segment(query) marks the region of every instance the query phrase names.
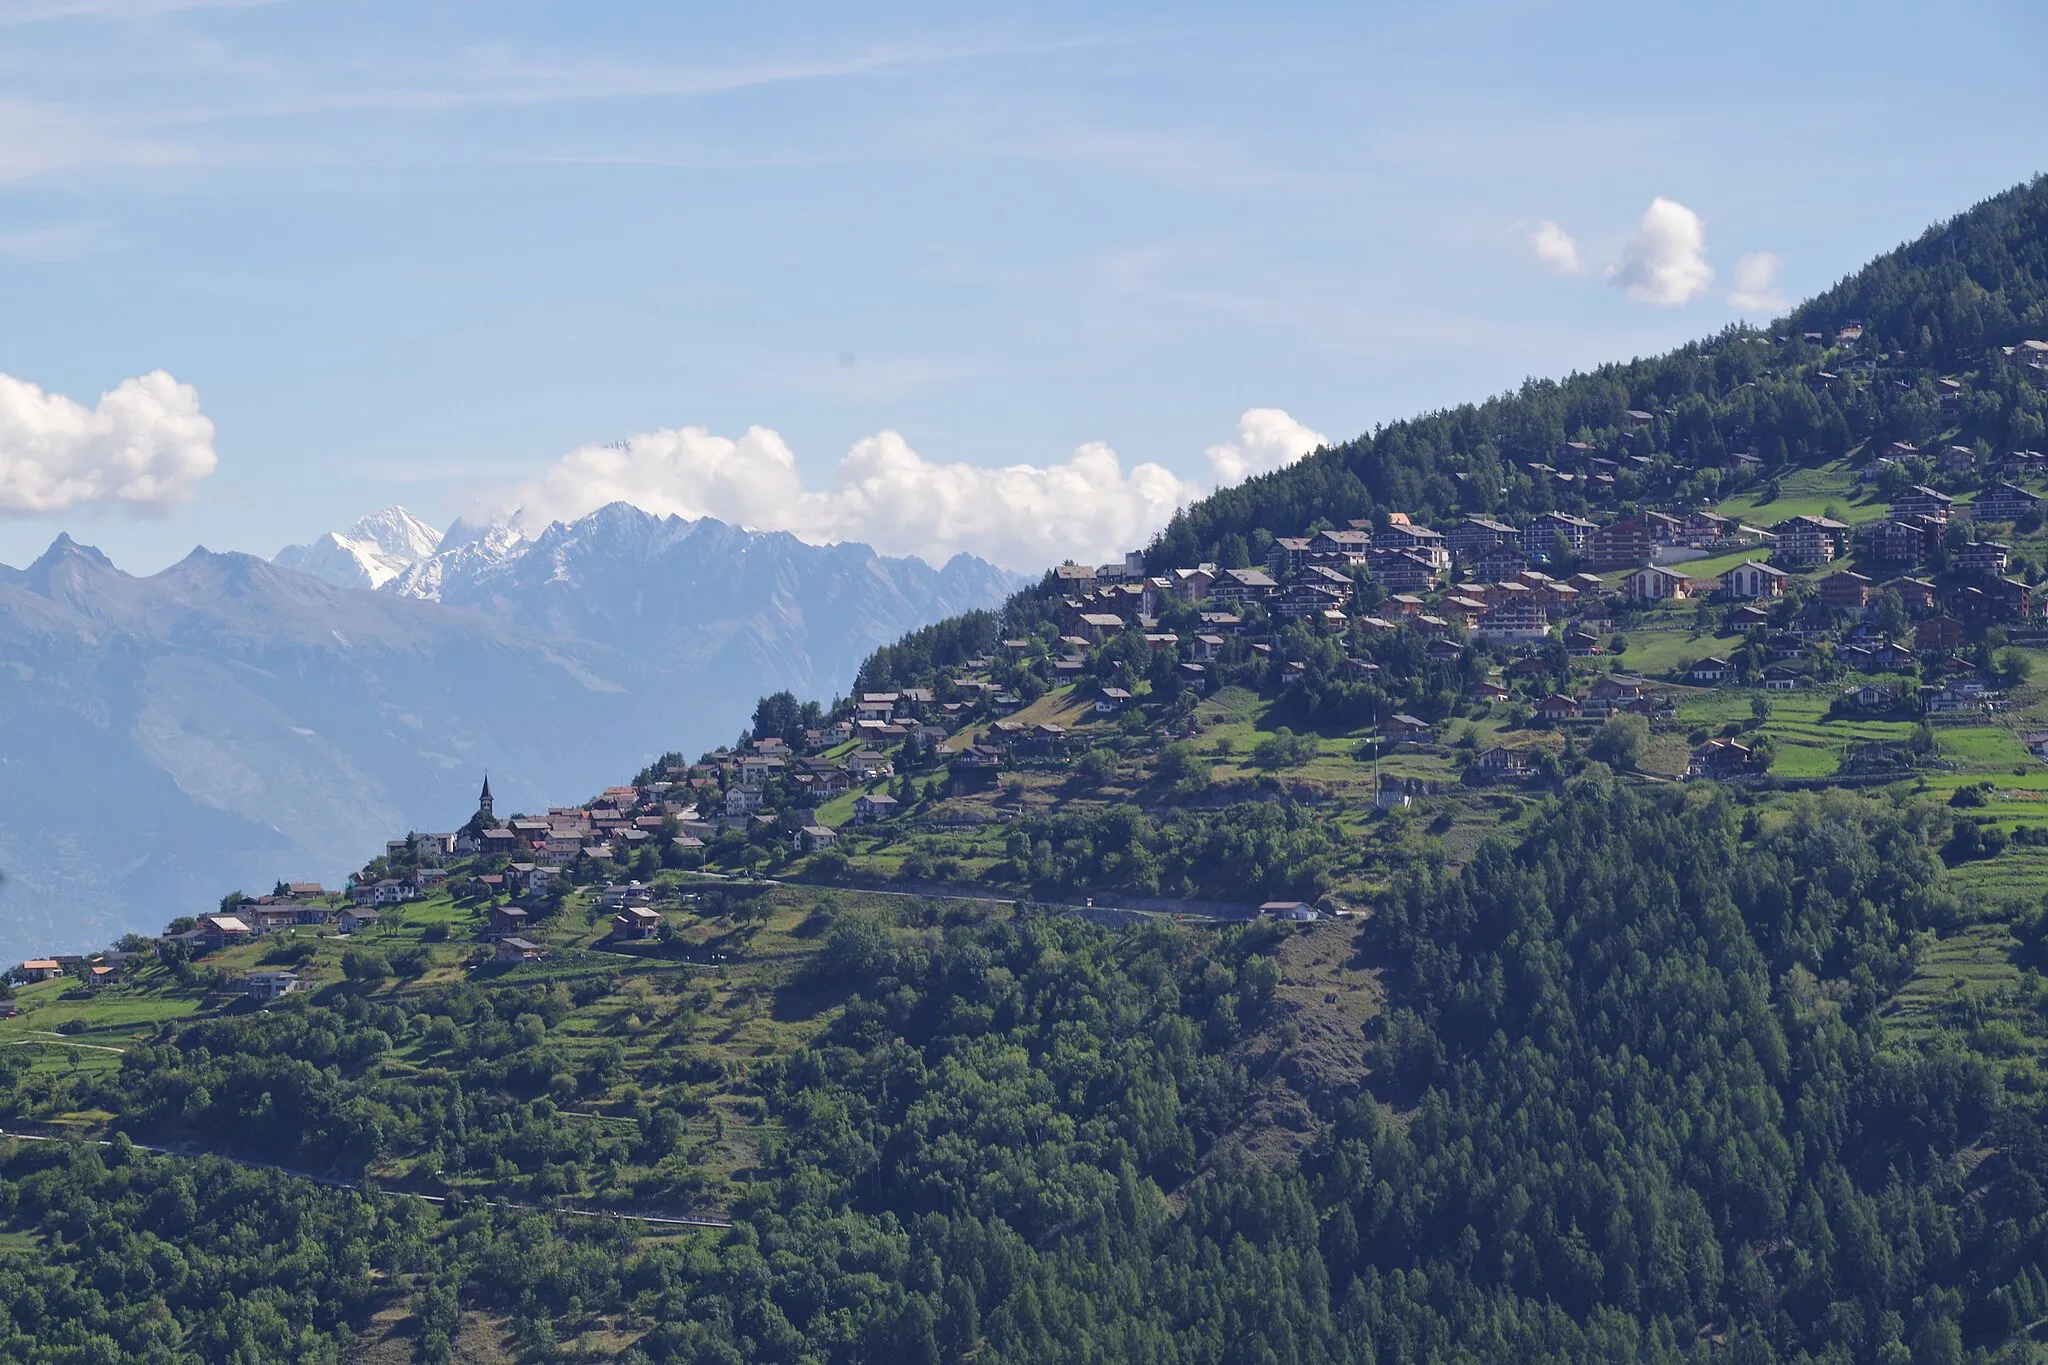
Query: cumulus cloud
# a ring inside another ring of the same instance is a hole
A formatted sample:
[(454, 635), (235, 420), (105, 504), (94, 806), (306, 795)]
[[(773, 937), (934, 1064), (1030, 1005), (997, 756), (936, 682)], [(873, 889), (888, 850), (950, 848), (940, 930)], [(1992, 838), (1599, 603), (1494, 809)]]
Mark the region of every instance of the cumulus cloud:
[(1704, 226), (1698, 215), (1683, 205), (1660, 196), (1652, 201), (1633, 236), (1625, 246), (1620, 264), (1612, 270), (1611, 281), (1633, 300), (1668, 307), (1682, 306), (1708, 289), (1715, 275), (1705, 256)]
[(1539, 260), (1554, 272), (1567, 275), (1583, 274), (1584, 267), (1577, 243), (1558, 223), (1548, 220), (1540, 220), (1536, 225), (1529, 238), (1531, 246)]
[(1232, 485), (1252, 476), (1271, 472), (1296, 462), (1314, 450), (1331, 444), (1328, 438), (1294, 419), (1286, 411), (1273, 408), (1254, 408), (1240, 415), (1234, 440), (1208, 447), (1206, 453), (1218, 487)]
[(1746, 254), (1737, 261), (1733, 271), (1733, 286), (1727, 296), (1729, 303), (1739, 310), (1769, 314), (1777, 313), (1789, 307), (1789, 301), (1779, 292), (1779, 277), (1782, 267), (1781, 259), (1767, 250)]
[(1116, 453), (1103, 443), (1086, 443), (1058, 464), (993, 468), (927, 460), (893, 430), (860, 440), (842, 457), (827, 488), (807, 488), (788, 444), (773, 430), (755, 425), (735, 440), (698, 427), (663, 429), (609, 445), (582, 446), (559, 459), (539, 479), (510, 493), (508, 520), (531, 535), (553, 520), (570, 520), (618, 500), (661, 514), (713, 518), (762, 530), (783, 530), (811, 542), (863, 541), (884, 554), (915, 554), (937, 564), (964, 550), (1016, 571), (1034, 572), (1066, 558), (1095, 563), (1145, 544), (1179, 507), (1201, 491), (1155, 462), (1124, 469)]
[(158, 514), (190, 497), (194, 483), (217, 468), (213, 423), (200, 412), (197, 391), (160, 370), (122, 383), (91, 407), (0, 373), (0, 515), (38, 515), (96, 506), (121, 506), (138, 515)]

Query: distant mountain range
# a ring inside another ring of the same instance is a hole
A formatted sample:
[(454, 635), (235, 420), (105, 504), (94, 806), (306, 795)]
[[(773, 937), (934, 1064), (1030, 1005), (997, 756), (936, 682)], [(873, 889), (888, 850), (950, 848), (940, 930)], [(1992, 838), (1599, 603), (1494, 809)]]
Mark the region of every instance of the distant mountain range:
[(269, 561), (200, 550), (160, 574), (136, 578), (63, 535), (26, 571), (0, 566), (0, 892), (0, 961), (93, 945), (211, 906), (228, 890), (266, 891), (279, 878), (339, 879), (389, 836), (461, 823), (488, 768), (503, 811), (579, 798), (669, 747), (697, 753), (739, 732), (757, 695), (786, 687), (802, 696), (832, 695), (873, 648), (933, 619), (997, 603), (1017, 585), (1014, 576), (964, 555), (938, 569), (856, 545), (818, 546), (709, 521), (659, 517), (619, 503), (526, 540), (504, 528), (455, 526), (446, 537), (397, 507)]

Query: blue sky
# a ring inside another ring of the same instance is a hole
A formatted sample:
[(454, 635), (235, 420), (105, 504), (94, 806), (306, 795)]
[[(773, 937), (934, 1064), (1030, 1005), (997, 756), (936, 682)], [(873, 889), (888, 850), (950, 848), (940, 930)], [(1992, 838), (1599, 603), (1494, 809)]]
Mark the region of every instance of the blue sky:
[[(1685, 339), (1815, 290), (1927, 225), (2048, 166), (2048, 24), (2038, 6), (1549, 5), (860, 7), (0, 0), (0, 374), (90, 407), (125, 380), (165, 370), (192, 394), (134, 400), (184, 412), (179, 472), (144, 489), (8, 498), (7, 440), (69, 439), (71, 409), (0, 416), (1, 561), (20, 565), (63, 528), (143, 572), (202, 544), (268, 553), (396, 501), (440, 523), (467, 509), (568, 515), (605, 493), (941, 556), (983, 544), (1012, 563), (1135, 542), (1159, 507), (1314, 432), (1341, 439), (1396, 417)], [(1296, 438), (1219, 466), (1252, 408), (1290, 414)], [(1609, 268), (1667, 247), (1683, 257), (1647, 288), (1618, 288)], [(1578, 274), (1545, 263), (1531, 240), (1546, 221), (1571, 238)], [(1660, 197), (1682, 207), (1678, 243), (1644, 219)], [(1051, 470), (990, 483), (952, 465)], [(642, 436), (613, 458), (577, 448)]]

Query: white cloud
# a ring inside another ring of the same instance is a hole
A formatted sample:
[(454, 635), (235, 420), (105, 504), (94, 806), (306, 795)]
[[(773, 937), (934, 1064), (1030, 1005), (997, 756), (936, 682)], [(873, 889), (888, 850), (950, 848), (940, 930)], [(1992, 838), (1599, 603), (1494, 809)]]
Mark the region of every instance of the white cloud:
[(1538, 259), (1551, 270), (1559, 274), (1578, 275), (1583, 273), (1584, 267), (1576, 241), (1558, 224), (1549, 220), (1540, 220), (1530, 235), (1530, 243)]
[(1625, 246), (1621, 263), (1612, 270), (1612, 283), (1624, 289), (1632, 300), (1668, 307), (1681, 306), (1706, 291), (1715, 275), (1705, 256), (1703, 223), (1697, 214), (1685, 206), (1661, 196), (1653, 200), (1642, 219), (1637, 232)]
[(0, 373), (0, 515), (36, 515), (94, 506), (121, 506), (138, 515), (154, 515), (190, 498), (194, 482), (215, 472), (214, 424), (200, 412), (197, 391), (160, 370), (122, 383), (91, 408), (62, 395), (47, 393), (35, 385)]
[(1734, 284), (1727, 296), (1729, 303), (1739, 311), (1773, 314), (1789, 308), (1789, 302), (1779, 291), (1779, 276), (1783, 266), (1780, 258), (1767, 250), (1746, 254), (1737, 261), (1733, 271)]
[(1331, 443), (1328, 438), (1298, 422), (1283, 410), (1272, 408), (1249, 409), (1240, 416), (1234, 441), (1208, 446), (1206, 453), (1218, 486), (1229, 486), (1252, 476), (1278, 470)]
[(777, 432), (757, 425), (735, 440), (698, 427), (658, 430), (609, 445), (582, 446), (559, 459), (536, 481), (511, 492), (509, 520), (530, 534), (552, 521), (574, 519), (610, 502), (626, 501), (655, 513), (710, 517), (762, 530), (784, 530), (811, 542), (863, 541), (884, 554), (915, 554), (937, 564), (963, 550), (1014, 570), (1034, 572), (1066, 558), (1095, 563), (1145, 544), (1178, 507), (1202, 491), (1154, 462), (1124, 470), (1116, 453), (1103, 443), (1084, 444), (1059, 464), (994, 468), (926, 460), (896, 432), (885, 431), (857, 442), (837, 466), (829, 488), (806, 489), (793, 453)]

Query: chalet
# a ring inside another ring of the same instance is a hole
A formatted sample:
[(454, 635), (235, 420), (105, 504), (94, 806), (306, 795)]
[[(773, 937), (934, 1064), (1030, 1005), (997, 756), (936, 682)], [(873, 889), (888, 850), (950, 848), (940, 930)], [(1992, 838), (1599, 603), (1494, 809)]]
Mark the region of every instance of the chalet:
[(508, 937), (497, 940), (494, 950), (494, 959), (499, 962), (522, 962), (537, 961), (546, 954), (538, 944), (519, 937)]
[(1201, 601), (1207, 597), (1216, 575), (1214, 566), (1205, 564), (1194, 568), (1175, 568), (1170, 576), (1173, 595), (1189, 601)]
[(228, 915), (209, 915), (201, 918), (198, 926), (202, 943), (209, 947), (220, 947), (248, 941), (255, 936), (252, 928), (239, 917)]
[(1890, 516), (1895, 519), (1916, 516), (1943, 523), (1949, 519), (1953, 499), (1924, 485), (1915, 485), (1894, 496), (1890, 505)]
[(1919, 621), (1915, 627), (1915, 649), (1920, 652), (1944, 651), (1960, 648), (1964, 637), (1964, 628), (1962, 622), (1951, 616), (1943, 615)]
[(1895, 688), (1872, 684), (1852, 689), (1844, 694), (1849, 704), (1860, 710), (1871, 711), (1889, 710), (1897, 703), (1899, 694)]
[(1833, 610), (1860, 611), (1869, 603), (1872, 589), (1871, 580), (1864, 575), (1845, 570), (1832, 573), (1820, 580), (1817, 597), (1823, 605)]
[(1576, 719), (1582, 714), (1581, 704), (1575, 699), (1560, 692), (1545, 698), (1538, 706), (1537, 711), (1546, 719), (1553, 722)]
[(1748, 768), (1752, 756), (1749, 747), (1731, 739), (1713, 739), (1693, 750), (1688, 770), (1688, 777), (1725, 777), (1739, 774)]
[(1996, 620), (2015, 620), (2031, 614), (2031, 587), (2022, 580), (2003, 576), (1987, 585), (1987, 590), (1994, 600)]
[(885, 793), (866, 793), (855, 799), (853, 816), (855, 823), (870, 823), (893, 816), (900, 808), (895, 798)]
[(288, 970), (261, 970), (250, 973), (246, 988), (246, 995), (252, 1001), (266, 1004), (298, 989), (300, 983), (296, 974)]
[(338, 918), (337, 927), (342, 935), (352, 935), (365, 928), (373, 926), (379, 922), (379, 912), (374, 909), (362, 907), (351, 907), (344, 910)]
[(828, 826), (813, 823), (799, 828), (794, 838), (795, 846), (800, 853), (814, 853), (833, 846), (837, 842), (838, 836), (837, 831)]
[(1774, 556), (1779, 563), (1795, 566), (1808, 566), (1830, 562), (1844, 552), (1849, 529), (1845, 523), (1827, 517), (1802, 515), (1779, 522), (1771, 529), (1776, 538)]
[(488, 919), (490, 937), (516, 936), (524, 933), (528, 925), (529, 915), (523, 908), (497, 906), (491, 908)]
[(858, 751), (846, 761), (846, 771), (856, 779), (864, 781), (890, 775), (893, 771), (893, 765), (882, 753), (868, 749)]
[(1909, 611), (1916, 612), (1932, 611), (1936, 607), (1937, 593), (1935, 584), (1927, 579), (1911, 577), (1898, 577), (1879, 584), (1877, 590), (1880, 594), (1888, 592), (1896, 593)]
[(294, 882), (285, 884), (284, 896), (299, 901), (324, 898), (327, 894), (323, 884), (316, 882)]
[(1519, 532), (1508, 523), (1473, 515), (1454, 525), (1443, 537), (1447, 548), (1460, 560), (1476, 560), (1495, 550), (1514, 547), (1519, 542)]
[(1660, 512), (1646, 512), (1635, 516), (1622, 518), (1596, 530), (1590, 541), (1590, 559), (1597, 565), (1610, 568), (1649, 565), (1658, 546), (1676, 543), (1683, 525), (1675, 518)]
[(16, 971), (16, 975), (27, 982), (39, 982), (53, 979), (62, 975), (62, 968), (56, 959), (27, 959)]
[(1528, 558), (1521, 553), (1518, 541), (1515, 546), (1498, 546), (1484, 552), (1473, 561), (1470, 577), (1478, 582), (1495, 582), (1511, 578), (1528, 567)]
[(359, 883), (350, 889), (350, 900), (357, 905), (381, 906), (399, 904), (414, 898), (416, 894), (415, 888), (398, 878), (384, 878), (372, 883)]
[(1764, 689), (1785, 691), (1796, 690), (1806, 684), (1806, 676), (1797, 669), (1781, 664), (1772, 666), (1764, 670), (1760, 684)]
[(1759, 561), (1745, 561), (1723, 575), (1721, 583), (1731, 597), (1742, 600), (1782, 596), (1790, 576), (1785, 570)]
[(1547, 634), (1549, 626), (1547, 614), (1540, 605), (1532, 601), (1505, 601), (1485, 613), (1472, 632), (1481, 640), (1510, 642), (1540, 639)]
[(612, 921), (611, 938), (621, 941), (651, 941), (658, 938), (663, 922), (661, 914), (647, 906), (630, 906), (616, 913)]
[(1284, 579), (1293, 575), (1308, 563), (1311, 552), (1312, 540), (1306, 537), (1277, 537), (1269, 549), (1266, 567), (1269, 574), (1276, 579)]
[(1077, 628), (1091, 644), (1099, 644), (1124, 630), (1125, 623), (1122, 617), (1113, 613), (1087, 612), (1079, 615), (1075, 622)]
[(1598, 636), (1591, 632), (1576, 628), (1565, 630), (1563, 637), (1563, 643), (1568, 655), (1574, 657), (1594, 657), (1605, 653)]
[(1103, 687), (1099, 692), (1093, 705), (1094, 711), (1099, 714), (1117, 714), (1124, 710), (1132, 701), (1132, 695), (1124, 689), (1113, 687)]
[(1629, 601), (1652, 601), (1683, 598), (1693, 595), (1703, 583), (1688, 576), (1662, 567), (1648, 566), (1637, 569), (1623, 580), (1623, 593)]
[(1407, 713), (1398, 713), (1383, 720), (1381, 728), (1385, 736), (1391, 740), (1427, 741), (1433, 732), (1429, 723)]
[(1531, 520), (1522, 530), (1522, 549), (1531, 559), (1550, 558), (1561, 539), (1571, 555), (1577, 558), (1585, 553), (1597, 528), (1591, 521), (1564, 513), (1546, 512)]
[(1429, 591), (1436, 583), (1440, 569), (1429, 557), (1411, 550), (1385, 550), (1376, 548), (1367, 556), (1370, 575), (1392, 593), (1411, 593)]
[(100, 961), (86, 968), (83, 980), (87, 989), (94, 990), (113, 984), (119, 980), (119, 966)]
[(1236, 603), (1262, 601), (1277, 591), (1277, 585), (1270, 575), (1258, 569), (1227, 569), (1222, 571), (1211, 587), (1210, 597), (1216, 601)]
[(1374, 806), (1381, 810), (1405, 809), (1412, 805), (1415, 800), (1432, 794), (1432, 787), (1426, 779), (1410, 778), (1394, 775), (1385, 775), (1380, 778), (1375, 789)]
[(2011, 547), (1998, 541), (1981, 540), (1966, 543), (1955, 552), (1955, 566), (1959, 571), (1984, 577), (1996, 577), (2004, 573), (2010, 561)]
[(1520, 780), (1532, 774), (1534, 767), (1529, 750), (1495, 746), (1477, 754), (1470, 768), (1475, 777), (1486, 780)]
[(1299, 922), (1314, 922), (1321, 918), (1321, 913), (1308, 904), (1297, 901), (1270, 901), (1260, 905), (1258, 912), (1260, 917)]
[(1067, 562), (1055, 567), (1053, 572), (1057, 583), (1064, 589), (1091, 586), (1097, 574), (1094, 566), (1077, 564)]
[(1697, 661), (1687, 670), (1686, 677), (1688, 682), (1704, 685), (1718, 684), (1729, 677), (1731, 670), (1730, 664), (1726, 660), (1710, 656)]
[(1194, 660), (1203, 663), (1212, 662), (1220, 656), (1226, 645), (1224, 637), (1214, 634), (1196, 634), (1191, 643), (1191, 653)]
[(1978, 496), (1971, 508), (1972, 520), (1979, 522), (2014, 522), (2039, 508), (2042, 501), (2040, 497), (2011, 482), (1998, 482)]
[(1619, 674), (1608, 674), (1597, 679), (1589, 690), (1586, 710), (1615, 710), (1644, 696), (1644, 683), (1640, 678)]
[(499, 827), (484, 830), (476, 837), (480, 852), (487, 856), (510, 856), (519, 846), (518, 836), (508, 828)]
[[(1449, 566), (1450, 556), (1443, 534), (1431, 529), (1410, 524), (1390, 524), (1375, 531), (1371, 538), (1370, 549), (1401, 551), (1420, 556), (1434, 569), (1442, 569)], [(1334, 534), (1326, 531), (1323, 536)]]

